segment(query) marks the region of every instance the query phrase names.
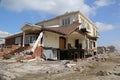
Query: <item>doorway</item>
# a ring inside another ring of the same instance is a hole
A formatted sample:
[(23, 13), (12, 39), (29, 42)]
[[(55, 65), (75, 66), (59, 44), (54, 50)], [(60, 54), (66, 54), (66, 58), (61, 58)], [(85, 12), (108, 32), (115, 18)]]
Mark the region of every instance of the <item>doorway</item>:
[(59, 48), (61, 49), (65, 49), (66, 47), (66, 38), (62, 37), (60, 37), (59, 40)]
[(75, 46), (78, 50), (79, 44), (79, 39), (76, 39), (75, 42)]

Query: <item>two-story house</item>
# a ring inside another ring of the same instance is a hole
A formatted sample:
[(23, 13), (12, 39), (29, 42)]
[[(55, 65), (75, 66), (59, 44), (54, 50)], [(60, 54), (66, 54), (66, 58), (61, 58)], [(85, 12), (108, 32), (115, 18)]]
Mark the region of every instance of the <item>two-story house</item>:
[(51, 19), (40, 22), (37, 23), (33, 25), (31, 24), (24, 24), (21, 29), (22, 29), (22, 32), (18, 34), (13, 35), (6, 38), (6, 45), (18, 45), (22, 47), (28, 46), (32, 46), (31, 47), (30, 51), (33, 52), (33, 55), (38, 57), (42, 57), (44, 55), (45, 58), (48, 59), (58, 59), (56, 60), (70, 59), (83, 58), (87, 55), (93, 55), (93, 52), (96, 53), (97, 42), (98, 36), (97, 27), (86, 17), (80, 12), (79, 11), (67, 13), (64, 14)]

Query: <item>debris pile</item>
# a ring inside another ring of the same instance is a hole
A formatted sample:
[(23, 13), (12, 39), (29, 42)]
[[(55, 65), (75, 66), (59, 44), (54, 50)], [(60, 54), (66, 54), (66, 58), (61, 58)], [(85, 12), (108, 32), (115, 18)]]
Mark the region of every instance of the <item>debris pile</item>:
[[(42, 59), (38, 58), (28, 60), (24, 60), (21, 62), (16, 62), (13, 60), (17, 60), (15, 58), (13, 59), (4, 60), (0, 59), (0, 80), (5, 80), (3, 79), (10, 80), (11, 80), (17, 77), (21, 77), (26, 75), (27, 74), (31, 74), (32, 71), (32, 74), (39, 74), (37, 73), (44, 74), (62, 74), (66, 72), (83, 72), (87, 67), (91, 67), (92, 68), (94, 63), (100, 62), (101, 61), (105, 61), (108, 57), (108, 55), (106, 54), (100, 54), (92, 57), (90, 57), (86, 59), (80, 60), (80, 62), (70, 61), (72, 60), (68, 61), (70, 60), (54, 61), (43, 61)], [(101, 76), (112, 75), (110, 74), (118, 75), (119, 77), (120, 73), (118, 72), (107, 72), (102, 70), (102, 71), (97, 72), (96, 75)], [(114, 70), (118, 70), (116, 69), (120, 66), (118, 65), (116, 65)], [(10, 62), (15, 62), (11, 64)]]

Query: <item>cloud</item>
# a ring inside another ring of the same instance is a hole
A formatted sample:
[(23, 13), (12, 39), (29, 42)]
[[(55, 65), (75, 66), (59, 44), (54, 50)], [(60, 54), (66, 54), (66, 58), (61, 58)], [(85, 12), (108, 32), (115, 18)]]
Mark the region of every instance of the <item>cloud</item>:
[(15, 11), (20, 12), (27, 10), (32, 10), (41, 12), (41, 11), (43, 12), (55, 14), (61, 14), (67, 12), (79, 10), (80, 11), (87, 16), (95, 15), (96, 11), (96, 9), (98, 9), (100, 7), (107, 6), (115, 3), (115, 0), (95, 0), (92, 5), (93, 6), (89, 6), (89, 5), (85, 3), (85, 0), (71, 0), (67, 1), (63, 0), (1, 0), (1, 6), (7, 8), (7, 9)]
[(9, 33), (4, 31), (0, 31), (0, 34), (11, 34)]
[(4, 31), (0, 31), (0, 37), (6, 37), (12, 34), (9, 33)]
[(100, 23), (102, 22), (97, 22), (95, 23), (99, 30), (100, 31), (104, 31), (113, 30), (114, 28), (114, 26), (110, 24)]
[(63, 0), (2, 0), (1, 2), (1, 6), (7, 8), (7, 9), (19, 12), (26, 10), (30, 10), (41, 11), (54, 14), (59, 14), (67, 12), (79, 10), (83, 13), (88, 16), (90, 15), (94, 15), (95, 13), (95, 9), (92, 7), (91, 7), (85, 3), (85, 0), (71, 0), (67, 1)]
[(115, 3), (115, 0), (96, 0), (94, 3), (95, 6), (97, 7), (101, 7), (110, 5)]

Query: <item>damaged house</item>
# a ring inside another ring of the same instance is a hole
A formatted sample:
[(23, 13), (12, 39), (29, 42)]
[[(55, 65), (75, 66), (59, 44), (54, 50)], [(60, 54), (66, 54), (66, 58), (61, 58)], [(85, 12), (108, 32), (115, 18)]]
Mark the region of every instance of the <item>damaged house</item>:
[(22, 32), (8, 37), (6, 37), (6, 46), (10, 46), (11, 45), (17, 49), (15, 50), (19, 50), (18, 47), (24, 49), (25, 51), (26, 47), (32, 54), (32, 56), (37, 57), (43, 57), (47, 59), (53, 59), (57, 60), (72, 59), (83, 58), (89, 55), (95, 55), (97, 50), (97, 40), (99, 36), (97, 31), (97, 27), (86, 17), (80, 12), (78, 11), (74, 12), (66, 13), (64, 14), (51, 19), (40, 22), (37, 23), (33, 25), (31, 24), (24, 24), (21, 28)]

